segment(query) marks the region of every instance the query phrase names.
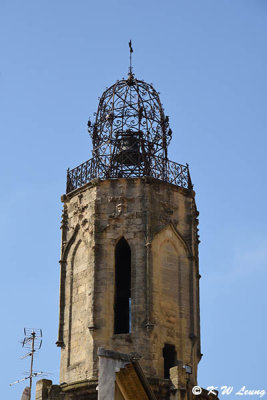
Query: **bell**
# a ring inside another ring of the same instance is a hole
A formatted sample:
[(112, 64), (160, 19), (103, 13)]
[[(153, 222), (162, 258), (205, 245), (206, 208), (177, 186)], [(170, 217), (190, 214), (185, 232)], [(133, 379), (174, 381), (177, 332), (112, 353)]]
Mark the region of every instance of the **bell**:
[(129, 130), (127, 130), (125, 134), (124, 132), (121, 137), (118, 141), (118, 146), (119, 150), (115, 157), (115, 159), (118, 163), (126, 165), (137, 165), (140, 161), (140, 155), (138, 141), (138, 137), (134, 133)]

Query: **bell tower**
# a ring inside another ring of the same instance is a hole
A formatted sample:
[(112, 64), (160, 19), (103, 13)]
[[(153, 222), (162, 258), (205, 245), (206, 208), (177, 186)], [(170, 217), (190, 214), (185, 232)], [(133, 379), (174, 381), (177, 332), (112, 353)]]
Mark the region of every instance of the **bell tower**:
[[(168, 118), (165, 114), (157, 91), (149, 83), (136, 79), (131, 68), (128, 77), (118, 81), (103, 93), (93, 122), (88, 121), (88, 129), (93, 142), (92, 158), (72, 170), (68, 170), (66, 194), (61, 197), (63, 202), (60, 292), (60, 314), (57, 346), (61, 347), (60, 381), (66, 393), (77, 393), (77, 397), (67, 398), (97, 398), (98, 366), (97, 348), (102, 347), (116, 352), (139, 354), (141, 367), (158, 399), (169, 399), (170, 369), (179, 366), (185, 370), (190, 387), (197, 384), (197, 366), (201, 357), (199, 311), (198, 232), (198, 214), (188, 166), (168, 160), (168, 148), (172, 135)], [(89, 397), (78, 397), (78, 393), (87, 393)]]

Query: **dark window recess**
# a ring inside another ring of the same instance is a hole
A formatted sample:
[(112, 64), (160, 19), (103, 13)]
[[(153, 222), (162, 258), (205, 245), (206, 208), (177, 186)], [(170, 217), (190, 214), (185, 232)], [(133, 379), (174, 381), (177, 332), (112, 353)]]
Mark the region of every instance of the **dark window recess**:
[(169, 369), (177, 365), (177, 354), (175, 350), (175, 346), (169, 344), (165, 344), (163, 349), (164, 367), (164, 377), (165, 379), (169, 379), (170, 378), (170, 374)]
[(125, 333), (129, 333), (131, 329), (131, 251), (129, 246), (127, 242), (123, 237), (117, 244), (115, 250), (115, 289), (114, 320), (114, 334)]

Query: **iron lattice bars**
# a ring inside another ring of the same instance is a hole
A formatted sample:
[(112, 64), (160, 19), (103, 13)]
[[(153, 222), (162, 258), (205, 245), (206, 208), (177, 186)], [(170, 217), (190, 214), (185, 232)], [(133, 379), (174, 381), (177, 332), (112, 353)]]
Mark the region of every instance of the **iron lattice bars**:
[(114, 163), (112, 169), (107, 168), (109, 167), (112, 155), (106, 155), (98, 159), (92, 158), (73, 169), (67, 171), (67, 181), (66, 194), (88, 183), (94, 179), (105, 179), (128, 178), (143, 177), (148, 176), (184, 188), (189, 189), (193, 188), (191, 181), (188, 165), (183, 165), (163, 158), (159, 156), (154, 156), (150, 158), (149, 165), (142, 166), (142, 164), (138, 166), (135, 171), (122, 168), (122, 164), (118, 164), (117, 168), (114, 168)]
[(169, 117), (165, 115), (158, 93), (152, 85), (135, 78), (131, 69), (128, 78), (120, 80), (105, 90), (100, 99), (94, 122), (88, 121), (88, 131), (91, 137), (93, 146), (92, 152), (93, 158), (73, 169), (68, 171), (67, 178), (67, 193), (81, 187), (96, 178), (103, 179), (150, 177), (188, 189), (192, 189), (188, 165), (185, 166), (168, 160), (168, 146), (172, 137), (172, 131), (169, 126)]

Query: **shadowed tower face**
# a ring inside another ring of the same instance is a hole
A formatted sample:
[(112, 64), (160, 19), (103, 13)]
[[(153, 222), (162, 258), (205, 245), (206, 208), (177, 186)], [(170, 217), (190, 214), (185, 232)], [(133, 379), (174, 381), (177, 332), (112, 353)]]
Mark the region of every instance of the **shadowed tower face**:
[(94, 123), (89, 121), (88, 126), (93, 144), (93, 158), (67, 173), (67, 192), (62, 198), (63, 203), (60, 296), (60, 313), (58, 343), (61, 349), (60, 381), (70, 388), (75, 387), (74, 382), (83, 382), (87, 389), (94, 385), (98, 378), (98, 347), (125, 353), (137, 353), (141, 356), (140, 363), (159, 399), (169, 399), (166, 389), (169, 384), (170, 368), (177, 366), (188, 366), (187, 380), (192, 385), (197, 383), (197, 366), (200, 359), (199, 292), (197, 213), (188, 167), (168, 160), (167, 151), (172, 132), (169, 126), (169, 119), (164, 113), (158, 94), (152, 86), (135, 78), (131, 71), (127, 79), (118, 81), (104, 92), (100, 100)]

